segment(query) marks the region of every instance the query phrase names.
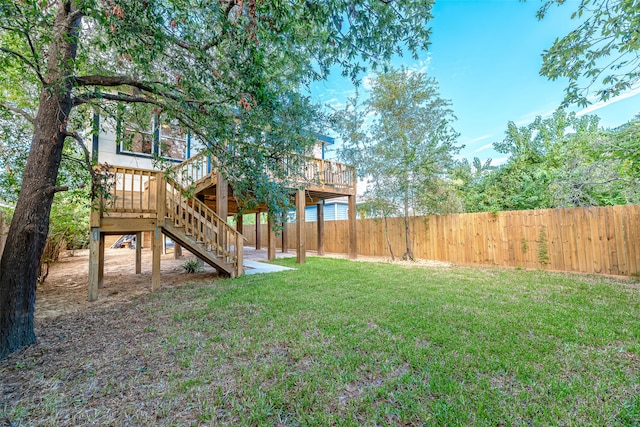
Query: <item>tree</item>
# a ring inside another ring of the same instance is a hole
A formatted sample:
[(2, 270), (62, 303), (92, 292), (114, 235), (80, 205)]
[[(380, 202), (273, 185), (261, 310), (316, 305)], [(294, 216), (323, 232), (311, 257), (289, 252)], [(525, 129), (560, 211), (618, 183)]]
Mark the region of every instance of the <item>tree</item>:
[(68, 139), (83, 145), (87, 114), (94, 110), (106, 113), (116, 111), (121, 104), (145, 104), (179, 122), (216, 157), (220, 168), (241, 192), (270, 200), (274, 208), (285, 199), (283, 186), (275, 184), (269, 173), (285, 177), (279, 161), (286, 153), (303, 152), (312, 141), (309, 131), (316, 130), (317, 109), (299, 91), (306, 83), (326, 77), (331, 66), (341, 66), (344, 73), (356, 79), (363, 70), (363, 59), (376, 66), (407, 47), (412, 53), (427, 46), (431, 0), (395, 2), (372, 0), (332, 0), (324, 2), (292, 0), (282, 2), (225, 0), (215, 1), (169, 0), (16, 0), (0, 4), (0, 108), (22, 116), (33, 125), (33, 135), (7, 244), (0, 265), (0, 358), (35, 341), (33, 318), (37, 264), (46, 239), (53, 195), (62, 189), (56, 182), (63, 149)]
[(636, 119), (618, 128), (606, 131), (601, 129), (590, 133), (570, 135), (566, 146), (559, 155), (564, 159), (550, 187), (555, 206), (562, 207), (616, 205), (640, 202), (640, 156), (638, 148), (640, 144), (640, 121)]
[[(405, 257), (413, 259), (409, 217), (420, 213), (439, 213), (438, 203), (441, 198), (431, 197), (441, 190), (445, 182), (444, 177), (449, 167), (453, 165), (453, 156), (461, 148), (454, 145), (458, 135), (451, 126), (454, 116), (449, 101), (440, 98), (436, 81), (423, 73), (411, 72), (405, 69), (391, 69), (386, 72), (377, 74), (373, 80), (370, 98), (366, 103), (367, 111), (361, 111), (357, 99), (352, 99), (345, 111), (337, 113), (336, 124), (345, 142), (340, 154), (343, 159), (357, 165), (359, 175), (368, 178), (370, 187), (367, 191), (377, 200), (383, 200), (399, 208), (404, 218), (406, 250)], [(366, 114), (371, 114), (372, 121), (367, 130), (364, 129)]]
[[(569, 83), (565, 91), (565, 104), (576, 103), (583, 106), (590, 103), (588, 96), (594, 86), (597, 98), (604, 101), (627, 90), (640, 79), (640, 32), (639, 28), (640, 18), (640, 10), (637, 0), (581, 0), (571, 17), (579, 22), (578, 26), (565, 36), (555, 41), (550, 49), (543, 53), (543, 63), (540, 73), (554, 80), (561, 77), (568, 77)], [(562, 4), (566, 0), (547, 0), (538, 12), (539, 19), (543, 19), (553, 4)]]
[(509, 122), (504, 140), (494, 143), (496, 151), (510, 156), (507, 162), (494, 169), (487, 169), (477, 160), (472, 167), (466, 162), (459, 162), (454, 173), (467, 211), (495, 211), (620, 204), (634, 203), (640, 194), (640, 170), (638, 159), (638, 134), (637, 122), (632, 122), (612, 131), (600, 129), (597, 116), (578, 116), (559, 109), (550, 117), (545, 119), (538, 117), (530, 124), (519, 127)]

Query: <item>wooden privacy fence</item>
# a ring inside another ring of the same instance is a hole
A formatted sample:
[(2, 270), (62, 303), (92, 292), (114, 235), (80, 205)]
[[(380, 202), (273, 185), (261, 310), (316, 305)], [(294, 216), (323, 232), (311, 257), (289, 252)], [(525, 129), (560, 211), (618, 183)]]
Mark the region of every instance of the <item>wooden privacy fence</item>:
[[(491, 265), (617, 275), (636, 275), (640, 273), (640, 205), (617, 206), (462, 214), (425, 216), (412, 218), (410, 225), (414, 254), (418, 258), (451, 262), (461, 265)], [(366, 219), (357, 221), (358, 255), (389, 256), (383, 219)], [(325, 226), (325, 252), (348, 253), (348, 221), (326, 221)], [(388, 222), (389, 238), (395, 255), (399, 257), (405, 252), (403, 218), (390, 218)], [(317, 227), (315, 222), (306, 223), (307, 250), (317, 250)], [(255, 244), (255, 225), (245, 225), (244, 232), (250, 244)], [(295, 227), (291, 223), (287, 228), (288, 247), (295, 247)], [(267, 228), (263, 223), (261, 230), (261, 243), (266, 246)]]

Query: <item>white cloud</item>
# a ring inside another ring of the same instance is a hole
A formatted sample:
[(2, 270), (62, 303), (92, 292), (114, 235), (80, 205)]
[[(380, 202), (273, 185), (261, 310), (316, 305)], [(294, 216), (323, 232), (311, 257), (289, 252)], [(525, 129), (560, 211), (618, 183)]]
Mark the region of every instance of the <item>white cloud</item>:
[(540, 116), (544, 118), (551, 116), (556, 110), (549, 110), (541, 112), (532, 112), (522, 116), (519, 120), (514, 122), (516, 126), (520, 127), (521, 126), (527, 125), (533, 122), (536, 118), (536, 117)]
[(373, 74), (369, 74), (365, 76), (362, 81), (362, 86), (366, 91), (370, 91), (372, 89), (373, 85), (374, 76)]
[(406, 69), (410, 72), (414, 72), (426, 74), (428, 72), (431, 60), (431, 56), (427, 56), (429, 57), (420, 60)]
[(640, 94), (640, 82), (633, 85), (630, 90), (614, 97), (606, 101), (599, 101), (577, 112), (576, 115), (579, 117), (593, 112), (612, 104), (637, 95)]
[(490, 144), (486, 144), (473, 151), (473, 153), (477, 153), (485, 150), (493, 148), (493, 143), (488, 143)]

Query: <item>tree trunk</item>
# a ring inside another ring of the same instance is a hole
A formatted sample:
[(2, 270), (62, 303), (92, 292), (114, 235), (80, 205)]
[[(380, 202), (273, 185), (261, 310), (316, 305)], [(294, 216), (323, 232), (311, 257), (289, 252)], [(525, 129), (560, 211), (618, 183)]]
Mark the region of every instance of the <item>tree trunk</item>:
[(384, 216), (384, 222), (385, 236), (388, 247), (392, 261), (395, 261), (395, 258), (392, 246), (390, 241), (388, 229), (388, 218), (386, 214)]
[(35, 343), (34, 317), (36, 286), (38, 268), (45, 245), (49, 227), (49, 219), (66, 132), (67, 121), (72, 107), (71, 98), (70, 64), (75, 60), (77, 45), (77, 34), (81, 17), (71, 20), (70, 16), (75, 12), (74, 2), (62, 2), (55, 19), (55, 35), (50, 45), (47, 71), (41, 91), (38, 112), (35, 119), (33, 136), (29, 154), (23, 175), (21, 191), (14, 213), (0, 265), (0, 359), (25, 346)]
[(413, 261), (414, 259), (412, 248), (410, 235), (409, 212), (409, 204), (408, 195), (409, 194), (405, 193), (404, 206), (404, 221), (405, 231), (406, 249), (405, 258)]

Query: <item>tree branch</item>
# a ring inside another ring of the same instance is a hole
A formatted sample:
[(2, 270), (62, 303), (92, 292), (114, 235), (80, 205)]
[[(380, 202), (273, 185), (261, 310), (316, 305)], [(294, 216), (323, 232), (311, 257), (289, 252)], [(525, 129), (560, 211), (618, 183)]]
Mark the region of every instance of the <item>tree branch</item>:
[(100, 178), (93, 166), (91, 155), (82, 138), (78, 132), (67, 132), (66, 136), (74, 139), (83, 152), (86, 166), (90, 173), (92, 181), (91, 192), (91, 199), (93, 200), (98, 192), (98, 188), (100, 185)]
[(106, 76), (104, 75), (89, 75), (85, 76), (78, 76), (74, 77), (76, 86), (102, 86), (106, 87), (129, 86), (137, 88), (145, 91), (154, 93), (156, 89), (148, 83), (143, 82), (125, 75)]
[[(75, 82), (77, 86), (98, 86), (107, 87), (128, 86), (136, 88), (140, 90), (178, 101), (196, 103), (202, 103), (194, 99), (183, 99), (178, 95), (160, 90), (155, 87), (150, 83), (137, 80), (128, 76), (118, 75), (114, 76), (92, 75), (87, 76), (79, 76), (75, 77)], [(145, 102), (140, 100), (132, 100), (126, 102)], [(142, 99), (138, 97), (134, 97), (132, 98)]]
[(150, 98), (123, 94), (116, 94), (96, 92), (90, 92), (92, 93), (87, 93), (74, 97), (72, 100), (73, 105), (76, 106), (87, 103), (93, 100), (101, 99), (120, 102), (154, 104), (152, 105), (164, 106), (156, 100)]
[[(121, 102), (140, 103), (155, 104), (153, 105), (164, 106), (160, 101), (142, 96), (135, 96), (123, 94), (115, 94), (100, 92), (90, 92), (74, 97), (72, 100), (74, 106), (76, 106), (90, 102), (92, 100), (102, 99)], [(232, 98), (227, 98), (216, 101), (205, 101), (189, 98), (184, 99), (179, 96), (162, 91), (153, 90), (153, 88), (142, 82), (138, 82), (142, 84), (138, 86), (132, 86), (140, 89), (143, 87), (149, 87), (151, 90), (142, 89), (153, 94), (186, 104), (193, 104), (205, 106), (208, 105), (221, 105), (230, 102)], [(85, 77), (76, 77), (83, 79)]]
[(30, 115), (25, 111), (21, 109), (14, 107), (11, 106), (5, 103), (0, 103), (0, 107), (2, 107), (6, 109), (22, 116), (23, 117), (33, 125), (35, 125), (35, 118)]
[(39, 70), (39, 67), (30, 61), (23, 55), (10, 49), (4, 48), (5, 47), (0, 47), (0, 52), (4, 52), (8, 54), (12, 55), (18, 58), (30, 67), (36, 74), (39, 80), (44, 84), (45, 84), (45, 80)]
[(50, 193), (54, 193), (54, 194), (59, 192), (68, 191), (68, 186), (48, 186), (50, 187), (45, 187), (45, 191)]

